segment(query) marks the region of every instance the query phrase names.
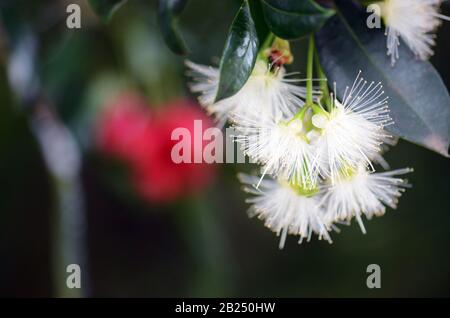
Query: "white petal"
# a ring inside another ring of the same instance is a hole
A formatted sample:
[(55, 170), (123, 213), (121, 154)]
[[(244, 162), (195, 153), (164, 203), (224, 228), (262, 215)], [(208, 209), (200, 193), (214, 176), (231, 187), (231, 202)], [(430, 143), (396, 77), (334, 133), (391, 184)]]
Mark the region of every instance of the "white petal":
[(412, 169), (400, 169), (388, 172), (380, 173), (369, 173), (364, 167), (360, 167), (353, 175), (338, 179), (334, 184), (325, 188), (323, 199), (323, 203), (326, 208), (324, 219), (327, 222), (349, 221), (351, 218), (355, 217), (360, 225), (363, 232), (366, 233), (360, 216), (364, 215), (369, 219), (375, 215), (384, 215), (386, 207), (396, 208), (397, 202), (404, 190), (404, 188), (409, 186), (407, 182), (397, 176), (412, 172)]
[(421, 59), (426, 60), (434, 53), (431, 47), (435, 45), (435, 39), (434, 31), (440, 24), (442, 20), (448, 20), (448, 17), (439, 14), (439, 7), (443, 0), (386, 0), (379, 3), (381, 14), (386, 25), (388, 55), (391, 56), (392, 65), (399, 57), (398, 47), (400, 44), (399, 38), (401, 38), (416, 55)]
[(250, 216), (256, 216), (260, 219), (264, 220), (266, 226), (279, 235), (281, 235), (280, 244), (280, 249), (284, 247), (286, 236), (288, 234), (295, 235), (300, 237), (299, 243), (304, 239), (309, 240), (313, 232), (331, 243), (331, 239), (328, 232), (328, 228), (322, 220), (323, 211), (320, 207), (319, 202), (317, 197), (308, 197), (300, 195), (287, 185), (284, 185), (274, 180), (263, 180), (259, 188), (255, 191), (254, 185), (259, 178), (243, 174), (239, 174), (239, 178), (245, 186), (245, 190), (254, 195), (246, 201), (252, 205), (249, 211)]

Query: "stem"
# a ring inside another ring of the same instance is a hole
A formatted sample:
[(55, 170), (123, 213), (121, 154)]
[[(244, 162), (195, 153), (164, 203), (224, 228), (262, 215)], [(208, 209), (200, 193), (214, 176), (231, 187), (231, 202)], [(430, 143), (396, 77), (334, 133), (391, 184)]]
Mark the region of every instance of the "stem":
[(313, 72), (314, 52), (314, 36), (315, 35), (311, 34), (309, 40), (308, 52), (307, 61), (307, 89), (306, 104), (309, 106), (313, 104), (313, 84), (312, 80), (313, 76)]
[(261, 47), (262, 50), (267, 48), (271, 46), (272, 46), (272, 44), (275, 39), (275, 35), (271, 32), (270, 31), (266, 38), (262, 46)]
[(306, 112), (307, 108), (308, 109), (307, 105), (304, 105), (294, 116), (290, 121), (287, 122), (290, 123), (293, 121), (298, 119), (302, 121)]
[[(9, 80), (12, 92), (14, 92), (26, 115), (32, 132), (38, 143), (50, 177), (53, 181), (53, 188), (56, 202), (55, 206), (54, 223), (56, 227), (53, 241), (52, 262), (56, 296), (61, 297), (79, 297), (86, 296), (88, 291), (88, 278), (86, 264), (86, 225), (83, 190), (81, 180), (81, 152), (73, 135), (54, 112), (55, 107), (48, 101), (40, 80), (35, 63), (39, 47), (39, 39), (32, 29), (26, 28), (19, 34), (17, 46), (19, 51), (8, 52), (11, 56), (11, 61), (14, 54), (20, 54), (22, 63), (29, 66), (27, 73), (33, 81), (27, 79), (18, 85), (10, 77)], [(81, 269), (81, 288), (69, 288), (67, 282), (68, 274), (65, 270), (69, 264), (78, 264)], [(27, 88), (26, 92), (21, 89), (22, 83)]]
[(323, 96), (322, 98), (325, 103), (326, 106), (328, 111), (331, 111), (331, 103), (330, 96), (327, 79), (320, 62), (320, 59), (316, 49), (315, 54), (316, 70), (317, 70), (319, 81), (320, 90), (322, 91)]
[(316, 68), (318, 76), (318, 77), (320, 80), (319, 84), (320, 88), (324, 95), (328, 96), (329, 95), (329, 91), (327, 82), (327, 78), (323, 70), (318, 56), (317, 51), (315, 53)]
[[(84, 204), (84, 196), (80, 177), (81, 169), (81, 154), (73, 136), (51, 110), (49, 105), (44, 101), (40, 101), (35, 104), (36, 109), (31, 118), (31, 125), (34, 133), (41, 147), (42, 153), (46, 163), (48, 171), (53, 181), (53, 188), (56, 201), (54, 215), (55, 237), (54, 241), (53, 260), (55, 289), (56, 297), (83, 297), (89, 294), (88, 277), (88, 271), (86, 261), (87, 256), (86, 249), (86, 224)], [(66, 269), (69, 264), (77, 264), (81, 270), (81, 287), (70, 289), (66, 282), (69, 274)], [(64, 149), (64, 156), (61, 155), (60, 149)]]
[(272, 32), (269, 32), (264, 42), (260, 48), (258, 54), (258, 59), (263, 59), (267, 60), (267, 58), (264, 53), (264, 52), (267, 48), (271, 47), (276, 37), (275, 36)]
[(323, 115), (327, 117), (328, 115), (328, 114), (323, 108), (316, 104), (311, 104), (311, 107), (313, 111), (315, 114), (319, 114)]

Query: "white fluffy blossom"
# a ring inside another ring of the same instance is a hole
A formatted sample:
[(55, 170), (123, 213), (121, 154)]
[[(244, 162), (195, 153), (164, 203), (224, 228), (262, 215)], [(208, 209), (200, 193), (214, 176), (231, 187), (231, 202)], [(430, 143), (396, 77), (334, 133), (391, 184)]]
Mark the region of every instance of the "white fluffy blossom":
[(381, 150), (382, 144), (391, 138), (384, 129), (385, 126), (393, 123), (390, 117), (387, 102), (388, 98), (384, 97), (384, 93), (381, 83), (375, 84), (374, 82), (368, 83), (358, 74), (351, 88), (347, 87), (341, 103), (334, 96), (330, 111), (317, 114), (312, 117), (312, 123), (320, 133), (317, 143), (317, 162), (321, 162), (321, 172), (324, 177), (330, 177), (333, 181), (342, 167), (348, 166), (355, 168), (362, 164), (372, 167), (371, 159), (376, 158)]
[(364, 215), (369, 219), (375, 215), (380, 216), (385, 213), (386, 205), (394, 209), (397, 207), (398, 199), (404, 191), (404, 188), (409, 186), (407, 181), (397, 176), (412, 172), (412, 169), (406, 168), (380, 173), (372, 173), (367, 171), (365, 167), (361, 166), (356, 170), (347, 171), (341, 175), (333, 185), (325, 186), (322, 202), (326, 210), (324, 217), (324, 222), (329, 222), (350, 221), (354, 216), (365, 234), (365, 230), (361, 216)]
[(248, 114), (244, 116), (232, 116), (235, 123), (234, 127), (238, 135), (236, 139), (241, 145), (242, 151), (255, 162), (262, 164), (262, 175), (261, 179), (267, 174), (286, 180), (307, 189), (316, 188), (318, 177), (318, 164), (315, 160), (315, 148), (309, 141), (301, 119), (295, 118), (293, 113), (290, 120), (279, 119), (269, 116), (261, 117), (256, 114), (252, 115)]
[(293, 84), (299, 80), (287, 78), (293, 74), (286, 74), (284, 67), (276, 67), (259, 59), (256, 63), (253, 71), (249, 78), (242, 88), (235, 95), (219, 101), (214, 102), (217, 93), (219, 81), (219, 70), (213, 67), (201, 65), (186, 61), (186, 66), (190, 69), (187, 74), (192, 77), (193, 81), (189, 86), (192, 92), (200, 94), (198, 99), (201, 105), (204, 106), (209, 113), (215, 116), (219, 126), (223, 126), (226, 122), (230, 113), (245, 114), (257, 114), (278, 117), (282, 116), (293, 111), (299, 106), (304, 104), (303, 99), (306, 91), (305, 88)]
[(385, 0), (378, 3), (382, 12), (380, 12), (386, 26), (387, 44), (387, 53), (391, 58), (392, 65), (399, 57), (399, 53), (398, 48), (400, 44), (399, 38), (402, 38), (412, 51), (421, 59), (426, 60), (434, 53), (431, 47), (435, 45), (435, 36), (434, 31), (440, 24), (442, 20), (450, 20), (449, 18), (439, 13), (439, 7), (443, 0)]
[(331, 239), (328, 232), (328, 228), (322, 219), (323, 211), (319, 204), (317, 196), (309, 196), (303, 193), (286, 183), (273, 180), (263, 180), (257, 190), (255, 184), (259, 178), (254, 176), (239, 174), (240, 181), (245, 185), (244, 190), (254, 196), (245, 200), (252, 205), (249, 211), (250, 216), (256, 216), (265, 222), (265, 226), (281, 236), (279, 247), (281, 250), (284, 246), (287, 234), (295, 235), (300, 237), (299, 244), (305, 239), (309, 241), (313, 233), (318, 235), (331, 243)]
[[(331, 243), (329, 231), (337, 230), (336, 223), (349, 223), (354, 217), (365, 234), (362, 215), (369, 219), (374, 215), (383, 215), (387, 207), (396, 208), (398, 199), (409, 184), (399, 176), (409, 173), (412, 169), (402, 169), (379, 173), (375, 172), (374, 164), (379, 164), (388, 169), (387, 163), (382, 156), (387, 147), (395, 144), (396, 139), (384, 129), (393, 122), (389, 115), (388, 99), (385, 95), (381, 83), (367, 82), (359, 74), (351, 86), (346, 88), (342, 98), (337, 99), (336, 89), (329, 97), (326, 88), (320, 93), (308, 85), (308, 98), (305, 104), (306, 88), (294, 85), (298, 80), (288, 79), (283, 66), (286, 62), (277, 60), (291, 55), (285, 42), (272, 45), (269, 52), (263, 51), (269, 62), (258, 60), (247, 82), (234, 96), (215, 102), (219, 83), (219, 69), (185, 62), (194, 81), (190, 85), (191, 91), (199, 94), (199, 101), (222, 127), (229, 119), (235, 129), (234, 137), (251, 161), (261, 166), (261, 177), (238, 174), (246, 192), (253, 195), (245, 201), (251, 204), (248, 214), (263, 220), (265, 225), (281, 237), (279, 247), (283, 248), (288, 234), (299, 236), (299, 243), (315, 234)], [(398, 11), (409, 2), (417, 10), (434, 9), (434, 18), (427, 17), (435, 25), (441, 16), (437, 13), (437, 5), (440, 1), (425, 0), (420, 6), (413, 0), (387, 0), (382, 3), (382, 11), (388, 30), (388, 40), (394, 44), (389, 46), (389, 54), (395, 59), (398, 55), (398, 37), (402, 36), (410, 46), (420, 46), (411, 42), (399, 29), (408, 25), (400, 23), (403, 19)], [(425, 37), (428, 51), (433, 37), (428, 33), (437, 26), (433, 25), (429, 30), (418, 27), (415, 32), (420, 34), (416, 38)], [(414, 27), (422, 24), (424, 20), (409, 23)], [(405, 15), (414, 12), (412, 8), (405, 9)], [(274, 48), (287, 48), (287, 53)], [(312, 53), (308, 60), (312, 64)], [(416, 54), (422, 57), (422, 51)]]

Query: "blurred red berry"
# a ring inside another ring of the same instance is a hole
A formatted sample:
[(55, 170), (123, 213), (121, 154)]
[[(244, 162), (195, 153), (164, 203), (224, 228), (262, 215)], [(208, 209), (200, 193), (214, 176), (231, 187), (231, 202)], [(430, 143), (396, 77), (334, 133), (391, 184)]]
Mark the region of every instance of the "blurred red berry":
[[(200, 191), (211, 182), (214, 176), (214, 166), (206, 163), (174, 163), (171, 157), (172, 148), (179, 141), (171, 140), (172, 132), (177, 128), (187, 128), (194, 140), (194, 120), (201, 120), (202, 124), (201, 136), (207, 128), (214, 126), (212, 122), (201, 110), (198, 105), (188, 100), (181, 99), (162, 106), (159, 111), (153, 112), (138, 98), (131, 96), (126, 96), (118, 99), (101, 117), (97, 138), (99, 149), (107, 154), (118, 157), (130, 166), (132, 182), (141, 196), (149, 202), (168, 202), (187, 195), (191, 195)], [(201, 147), (194, 149), (194, 143), (191, 144), (191, 162), (194, 162), (195, 153), (202, 152), (206, 142), (202, 142)]]
[(133, 94), (125, 94), (120, 96), (105, 107), (106, 109), (101, 115), (96, 127), (96, 143), (98, 147), (103, 153), (125, 159), (127, 159), (130, 149), (137, 147), (133, 145), (149, 127), (150, 123), (150, 114), (148, 107), (143, 99)]

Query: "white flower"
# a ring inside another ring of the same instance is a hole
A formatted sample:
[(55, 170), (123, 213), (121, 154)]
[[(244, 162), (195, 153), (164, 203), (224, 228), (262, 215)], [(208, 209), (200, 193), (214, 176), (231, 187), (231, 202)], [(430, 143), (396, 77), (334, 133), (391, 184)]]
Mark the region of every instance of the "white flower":
[(348, 166), (355, 168), (362, 164), (372, 167), (371, 159), (376, 158), (381, 150), (382, 144), (391, 138), (384, 129), (385, 126), (393, 123), (390, 117), (387, 103), (388, 97), (384, 97), (381, 83), (376, 84), (372, 82), (369, 84), (358, 74), (351, 88), (346, 88), (342, 102), (339, 102), (334, 96), (330, 111), (317, 114), (312, 117), (312, 123), (321, 134), (317, 141), (317, 157), (315, 161), (321, 164), (321, 174), (334, 180), (343, 166)]
[(399, 57), (398, 47), (400, 44), (399, 38), (401, 37), (409, 47), (420, 59), (425, 60), (429, 58), (433, 53), (431, 47), (435, 45), (435, 36), (434, 31), (440, 24), (442, 20), (450, 20), (449, 18), (439, 13), (439, 7), (443, 0), (386, 0), (378, 3), (381, 10), (381, 15), (386, 25), (387, 43), (388, 54), (391, 58), (392, 66)]
[(190, 61), (186, 59), (185, 64), (188, 69), (187, 74), (192, 78), (193, 82), (189, 84), (190, 90), (194, 93), (200, 94), (198, 97), (199, 102), (202, 106), (207, 107), (213, 104), (215, 97), (217, 93), (219, 78), (219, 70), (215, 67), (197, 64)]
[(281, 250), (284, 246), (287, 234), (300, 236), (299, 243), (306, 239), (309, 241), (313, 233), (318, 234), (320, 239), (324, 238), (331, 243), (331, 239), (328, 232), (328, 228), (322, 220), (323, 211), (319, 205), (317, 197), (304, 194), (289, 185), (273, 180), (263, 180), (259, 188), (257, 190), (254, 185), (258, 181), (258, 177), (243, 174), (239, 174), (239, 178), (243, 184), (245, 184), (244, 190), (254, 196), (246, 200), (247, 203), (251, 203), (252, 205), (249, 211), (250, 216), (256, 216), (260, 219), (264, 220), (266, 226), (281, 237), (279, 246)]
[(383, 156), (385, 152), (386, 152), (390, 149), (389, 148), (394, 146), (398, 143), (399, 137), (390, 135), (386, 132), (385, 133), (386, 138), (383, 139), (383, 144), (381, 145), (381, 149), (379, 153), (374, 153), (371, 158), (369, 158), (372, 162), (379, 165), (385, 170), (389, 170), (390, 166)]
[(256, 63), (251, 75), (239, 92), (232, 96), (214, 103), (219, 83), (219, 70), (215, 68), (196, 64), (186, 60), (186, 66), (190, 69), (189, 74), (194, 80), (190, 85), (191, 92), (200, 93), (199, 101), (206, 109), (209, 113), (215, 115), (218, 125), (223, 126), (227, 120), (231, 112), (240, 114), (255, 113), (279, 117), (291, 112), (305, 103), (301, 100), (305, 97), (306, 91), (304, 87), (294, 85), (293, 82), (297, 82), (300, 80), (290, 79), (286, 78), (291, 74), (286, 74), (284, 67), (276, 67), (259, 59)]
[(255, 162), (262, 164), (262, 172), (261, 181), (267, 173), (276, 178), (281, 178), (295, 184), (297, 184), (306, 189), (316, 188), (319, 176), (318, 169), (319, 165), (315, 160), (315, 148), (309, 141), (301, 119), (296, 118), (293, 113), (286, 119), (277, 119), (272, 116), (266, 116), (260, 117), (259, 114), (247, 114), (243, 117), (238, 114), (233, 114), (232, 118), (237, 135), (236, 140), (241, 144), (241, 148), (245, 154)]
[(404, 191), (404, 187), (410, 187), (406, 180), (396, 177), (413, 171), (408, 168), (379, 173), (374, 173), (368, 172), (362, 165), (356, 170), (351, 170), (341, 174), (341, 177), (332, 185), (324, 186), (322, 203), (325, 207), (324, 221), (329, 222), (350, 221), (351, 218), (355, 217), (360, 226), (363, 233), (366, 233), (361, 217), (363, 214), (369, 219), (375, 215), (379, 216), (385, 213), (386, 206), (396, 209), (398, 199)]

